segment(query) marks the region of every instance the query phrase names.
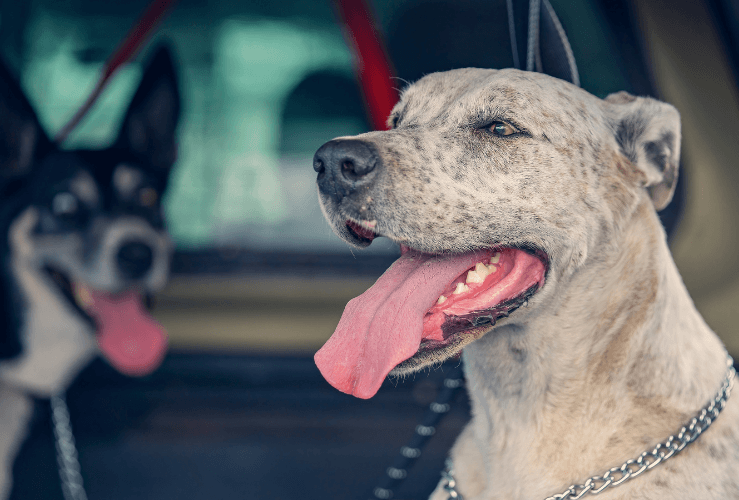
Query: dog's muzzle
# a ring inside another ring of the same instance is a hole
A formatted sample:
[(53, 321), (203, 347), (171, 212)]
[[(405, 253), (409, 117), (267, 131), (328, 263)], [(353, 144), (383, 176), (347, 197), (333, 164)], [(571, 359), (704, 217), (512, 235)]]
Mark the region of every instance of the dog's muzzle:
[(143, 242), (132, 240), (122, 244), (116, 255), (116, 266), (119, 274), (126, 280), (136, 280), (144, 277), (151, 268), (153, 263), (153, 257), (154, 251), (149, 245)]
[(372, 144), (361, 140), (351, 139), (335, 139), (326, 143), (318, 149), (314, 156), (313, 167), (318, 174), (317, 181), (321, 193), (330, 197), (337, 203), (350, 196), (360, 189), (371, 187), (382, 167), (382, 161), (375, 148)]

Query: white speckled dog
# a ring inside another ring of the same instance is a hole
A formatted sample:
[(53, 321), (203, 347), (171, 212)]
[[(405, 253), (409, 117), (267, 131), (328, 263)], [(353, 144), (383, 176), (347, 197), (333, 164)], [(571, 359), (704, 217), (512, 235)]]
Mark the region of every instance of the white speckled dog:
[[(536, 500), (551, 497), (642, 454), (677, 432), (718, 393), (727, 375), (726, 351), (698, 313), (678, 274), (656, 213), (669, 203), (676, 183), (680, 145), (680, 119), (676, 110), (667, 104), (618, 92), (603, 101), (568, 83), (542, 74), (511, 70), (463, 69), (428, 75), (405, 90), (390, 118), (391, 130), (335, 139), (321, 147), (314, 158), (322, 209), (338, 235), (354, 246), (364, 247), (380, 234), (401, 244), (402, 255), (371, 289), (348, 304), (335, 333), (315, 357), (325, 378), (338, 389), (365, 399), (375, 394), (387, 374), (405, 375), (462, 353), (472, 407), (472, 418), (452, 450), (458, 491), (467, 500)], [(739, 499), (739, 401), (730, 398), (713, 425), (681, 452), (644, 473), (602, 492), (602, 499)], [(435, 500), (448, 498), (441, 485), (431, 497)]]

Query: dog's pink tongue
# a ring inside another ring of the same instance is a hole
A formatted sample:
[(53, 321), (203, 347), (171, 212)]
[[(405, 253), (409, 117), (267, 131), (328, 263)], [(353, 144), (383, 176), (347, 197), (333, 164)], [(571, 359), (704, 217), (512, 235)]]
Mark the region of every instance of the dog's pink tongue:
[(485, 258), (490, 256), (491, 252), (480, 252), (449, 256), (435, 256), (410, 250), (403, 254), (378, 280), (369, 290), (349, 302), (333, 335), (316, 354), (314, 359), (324, 378), (338, 390), (364, 399), (372, 397), (379, 389), (384, 379), (393, 368), (416, 353), (422, 340), (424, 315), (451, 282), (466, 270)]
[(165, 330), (147, 314), (139, 293), (133, 291), (115, 295), (86, 289), (86, 310), (95, 320), (98, 328), (97, 339), (102, 353), (115, 368), (124, 374), (138, 376), (149, 374), (161, 364), (167, 349), (167, 336)]

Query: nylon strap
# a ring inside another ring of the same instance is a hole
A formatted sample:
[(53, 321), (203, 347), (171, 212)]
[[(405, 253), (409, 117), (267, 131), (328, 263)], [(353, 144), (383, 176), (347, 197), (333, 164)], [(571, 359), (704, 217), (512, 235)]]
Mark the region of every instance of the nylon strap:
[(377, 130), (387, 130), (386, 121), (399, 97), (398, 92), (393, 84), (394, 73), (381, 36), (379, 32), (375, 27), (375, 22), (366, 0), (335, 0), (337, 11), (346, 28), (346, 34), (349, 44), (354, 56), (355, 68), (373, 128)]
[(77, 126), (92, 107), (106, 86), (109, 80), (120, 66), (133, 58), (149, 37), (171, 9), (177, 0), (153, 0), (144, 12), (138, 21), (131, 29), (113, 54), (108, 60), (93, 91), (83, 105), (58, 133), (55, 138), (55, 142), (61, 144)]

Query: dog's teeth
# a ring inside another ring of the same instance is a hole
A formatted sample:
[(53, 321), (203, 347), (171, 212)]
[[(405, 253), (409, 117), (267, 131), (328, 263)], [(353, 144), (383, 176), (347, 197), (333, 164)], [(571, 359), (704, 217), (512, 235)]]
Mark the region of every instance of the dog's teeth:
[(476, 271), (472, 270), (470, 270), (467, 275), (466, 282), (469, 283), (481, 283), (484, 281), (484, 277), (481, 277)]
[(457, 284), (456, 288), (453, 293), (454, 294), (460, 294), (469, 291), (469, 287), (463, 283), (462, 284), (461, 282)]
[(492, 271), (484, 264), (482, 263), (477, 263), (475, 268), (475, 272), (484, 280)]
[(499, 253), (501, 252), (496, 252), (492, 257), (490, 260), (491, 265), (492, 264), (496, 264), (499, 262), (501, 254)]
[(497, 271), (497, 267), (495, 265), (491, 264), (488, 267), (487, 265), (488, 271), (489, 269), (490, 274), (495, 273)]
[(442, 295), (438, 298), (437, 303), (437, 304), (441, 304), (445, 302), (447, 299), (448, 298), (443, 295)]

